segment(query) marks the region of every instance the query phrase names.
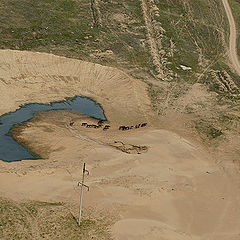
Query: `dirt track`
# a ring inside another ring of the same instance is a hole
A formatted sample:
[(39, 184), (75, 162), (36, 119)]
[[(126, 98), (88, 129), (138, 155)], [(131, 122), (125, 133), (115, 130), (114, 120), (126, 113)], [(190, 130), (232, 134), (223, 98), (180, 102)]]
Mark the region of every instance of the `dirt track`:
[(237, 53), (237, 48), (236, 44), (237, 40), (237, 34), (236, 27), (232, 12), (228, 2), (228, 0), (222, 0), (227, 16), (229, 22), (230, 28), (229, 46), (229, 57), (231, 61), (234, 68), (238, 75), (240, 75), (240, 65)]

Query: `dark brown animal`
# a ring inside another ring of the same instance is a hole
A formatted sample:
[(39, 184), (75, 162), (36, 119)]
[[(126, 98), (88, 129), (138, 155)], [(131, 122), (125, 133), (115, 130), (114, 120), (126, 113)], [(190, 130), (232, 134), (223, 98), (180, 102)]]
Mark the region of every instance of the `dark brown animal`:
[(124, 131), (125, 130), (129, 130), (130, 128), (128, 126), (124, 126), (120, 129)]
[(102, 126), (104, 122), (103, 120), (99, 120), (98, 123), (99, 126)]
[(145, 127), (147, 124), (148, 123), (143, 123), (142, 122), (141, 127)]
[(74, 121), (70, 121), (69, 125), (72, 126), (74, 125)]
[(81, 126), (87, 126), (87, 123), (82, 123)]

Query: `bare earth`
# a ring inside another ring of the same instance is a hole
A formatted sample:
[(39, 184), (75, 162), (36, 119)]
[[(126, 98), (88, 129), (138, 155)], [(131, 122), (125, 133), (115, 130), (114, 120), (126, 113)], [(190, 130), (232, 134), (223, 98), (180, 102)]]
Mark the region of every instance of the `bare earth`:
[[(184, 126), (184, 118), (177, 118), (180, 124), (176, 123), (176, 131), (170, 131), (163, 128), (151, 108), (147, 92), (147, 86), (143, 83), (133, 79), (119, 70), (81, 61), (46, 54), (12, 51), (0, 51), (0, 99), (1, 103), (0, 114), (15, 110), (21, 104), (33, 102), (44, 103), (77, 95), (89, 96), (101, 104), (109, 121), (110, 129), (106, 131), (99, 129), (86, 129), (80, 125), (84, 121), (95, 123), (94, 120), (71, 111), (54, 111), (41, 114), (28, 123), (27, 127), (22, 128), (17, 139), (28, 143), (30, 148), (35, 149), (47, 155), (46, 159), (40, 160), (9, 163), (0, 162), (0, 195), (16, 200), (61, 201), (76, 204), (79, 200), (79, 189), (76, 183), (81, 180), (81, 163), (86, 162), (90, 175), (86, 178), (86, 182), (90, 187), (90, 191), (84, 193), (84, 208), (90, 207), (100, 210), (112, 211), (118, 220), (112, 224), (111, 232), (114, 240), (137, 240), (141, 239), (164, 240), (240, 240), (240, 202), (239, 173), (232, 161), (222, 162), (225, 158), (224, 154), (216, 159), (215, 153), (210, 153), (191, 134), (181, 135), (176, 134), (179, 125)], [(133, 151), (127, 153), (118, 148), (116, 141), (122, 141), (126, 146), (146, 146), (148, 151)], [(135, 125), (142, 122), (148, 122), (147, 127), (125, 131), (118, 131), (118, 125)], [(70, 120), (74, 120), (74, 126), (69, 125)]]

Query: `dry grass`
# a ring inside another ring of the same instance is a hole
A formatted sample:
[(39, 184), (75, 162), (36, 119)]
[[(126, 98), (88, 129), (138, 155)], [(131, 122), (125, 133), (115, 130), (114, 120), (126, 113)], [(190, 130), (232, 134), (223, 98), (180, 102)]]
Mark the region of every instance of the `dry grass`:
[(36, 202), (38, 201), (24, 202), (20, 203), (4, 199), (0, 199), (0, 239), (5, 240), (36, 239), (56, 239), (60, 240), (71, 239), (82, 239), (86, 240), (91, 239), (111, 240), (110, 235), (108, 231), (108, 227), (112, 218), (100, 217), (99, 215), (98, 218), (93, 217), (95, 211), (85, 209), (82, 223), (80, 228), (78, 227), (75, 213), (77, 213), (76, 207), (68, 207), (62, 203)]

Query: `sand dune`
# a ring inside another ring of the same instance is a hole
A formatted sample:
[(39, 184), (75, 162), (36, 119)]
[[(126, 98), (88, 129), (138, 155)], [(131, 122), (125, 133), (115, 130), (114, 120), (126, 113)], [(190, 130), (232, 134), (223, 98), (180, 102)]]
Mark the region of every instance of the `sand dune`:
[[(109, 131), (86, 129), (80, 126), (82, 119), (80, 115), (70, 112), (51, 112), (43, 114), (39, 118), (29, 122), (29, 126), (22, 130), (20, 138), (27, 140), (34, 147), (39, 150), (47, 148), (49, 157), (43, 160), (25, 161), (11, 164), (0, 162), (0, 192), (1, 196), (19, 200), (62, 201), (72, 204), (78, 204), (79, 198), (79, 190), (77, 183), (81, 177), (81, 163), (86, 162), (90, 175), (86, 178), (86, 182), (90, 187), (90, 191), (84, 195), (84, 207), (112, 213), (116, 219), (111, 230), (114, 240), (145, 240), (237, 240), (240, 236), (240, 201), (239, 176), (233, 164), (223, 165), (216, 164), (213, 154), (209, 153), (203, 146), (192, 138), (185, 138), (173, 132), (162, 129), (154, 122), (157, 118), (152, 111), (145, 84), (133, 79), (119, 70), (77, 60), (73, 60), (46, 54), (12, 51), (1, 51), (0, 66), (1, 114), (15, 110), (21, 104), (32, 102), (47, 102), (77, 95), (84, 95), (92, 98), (102, 105), (112, 126)], [(125, 143), (148, 147), (148, 151), (141, 154), (128, 154), (110, 146), (116, 139)], [(117, 127), (119, 123), (134, 124), (143, 121), (151, 122), (147, 127), (130, 131), (119, 131)], [(73, 127), (69, 126), (69, 118), (74, 118), (75, 123)]]

